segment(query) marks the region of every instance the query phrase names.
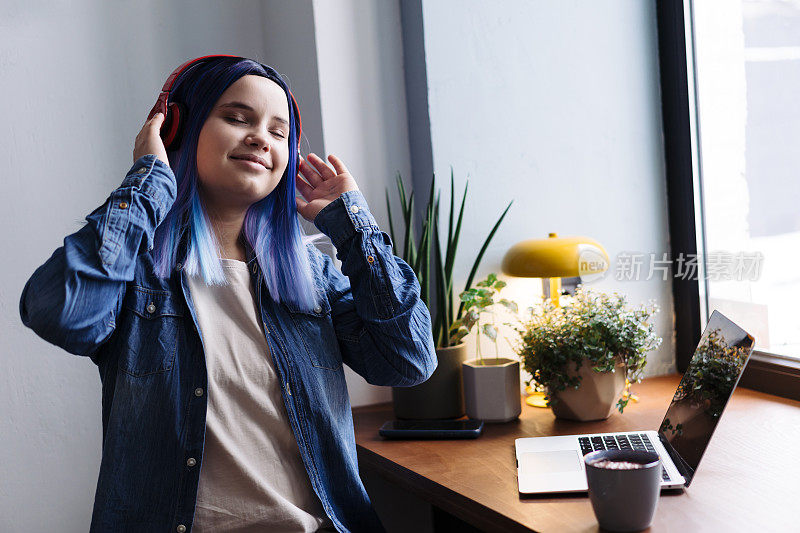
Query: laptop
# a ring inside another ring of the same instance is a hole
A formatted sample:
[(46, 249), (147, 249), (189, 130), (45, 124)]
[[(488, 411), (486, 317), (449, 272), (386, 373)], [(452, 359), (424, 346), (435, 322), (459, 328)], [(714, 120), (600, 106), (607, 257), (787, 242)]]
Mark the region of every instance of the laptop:
[(643, 449), (657, 452), (663, 462), (661, 489), (685, 488), (689, 486), (725, 407), (739, 380), (754, 347), (755, 339), (718, 311), (713, 311), (694, 354), (660, 426), (654, 430), (650, 430), (544, 437), (518, 438), (515, 442), (519, 492), (525, 494), (573, 492), (588, 491), (583, 456), (595, 450), (608, 449)]

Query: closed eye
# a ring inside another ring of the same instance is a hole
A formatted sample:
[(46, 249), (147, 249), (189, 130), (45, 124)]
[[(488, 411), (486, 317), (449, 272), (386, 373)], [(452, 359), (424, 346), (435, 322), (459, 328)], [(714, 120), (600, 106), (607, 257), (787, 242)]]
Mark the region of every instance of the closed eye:
[[(232, 123), (244, 124), (248, 124), (247, 123), (246, 121), (240, 120), (234, 117), (224, 117), (225, 119), (226, 120)], [(283, 139), (285, 138), (281, 131), (274, 131), (272, 132), (271, 132), (274, 136), (278, 138)]]

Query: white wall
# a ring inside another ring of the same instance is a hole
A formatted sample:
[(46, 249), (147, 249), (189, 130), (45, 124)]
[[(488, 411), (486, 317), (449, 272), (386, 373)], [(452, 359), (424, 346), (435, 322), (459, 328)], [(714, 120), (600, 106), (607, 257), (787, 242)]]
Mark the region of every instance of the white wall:
[[(491, 272), (499, 273), (504, 252), (522, 239), (547, 238), (549, 231), (564, 236), (585, 234), (604, 245), (614, 265), (618, 252), (662, 253), (669, 250), (665, 176), (660, 108), (656, 19), (653, 3), (636, 0), (609, 0), (594, 2), (430, 0), (422, 1), (433, 159), (443, 207), (449, 205), (450, 164), (454, 167), (456, 197), (459, 202), (468, 175), (469, 188), (461, 241), (454, 270), (455, 297), (462, 289), (482, 242), (510, 200), (515, 201), (482, 261), (475, 282)], [(657, 331), (664, 339), (663, 346), (649, 357), (647, 374), (664, 374), (674, 368), (671, 282), (660, 279), (645, 280), (647, 269), (640, 281), (616, 281), (614, 271), (588, 287), (620, 292), (636, 305), (654, 298), (663, 310), (657, 317)], [(542, 293), (540, 280), (509, 279), (509, 284), (502, 294), (528, 306)], [(495, 354), (495, 347), (488, 343), (480, 345), (485, 353)], [(442, 242), (446, 242), (446, 227), (442, 227)]]
[[(399, 201), (395, 197), (395, 176), (398, 171), (405, 177), (409, 176), (411, 167), (407, 129), (399, 3), (374, 0), (313, 0), (319, 76), (319, 86), (322, 115), (321, 120), (325, 151), (341, 157), (356, 180), (380, 227), (389, 234), (388, 216), (386, 211), (385, 191), (389, 186), (395, 217), (399, 215)], [(371, 386), (361, 377), (345, 367), (348, 388), (353, 406), (387, 401), (391, 401), (391, 388)], [(400, 219), (395, 218), (395, 229)]]
[[(267, 63), (286, 76), (301, 108), (304, 124), (303, 153), (337, 154), (348, 164), (382, 227), (386, 225), (384, 190), (397, 171), (408, 174), (410, 166), (405, 125), (399, 4), (386, 2), (314, 3), (309, 0), (282, 2), (276, 0), (227, 3), (208, 1), (113, 3), (85, 0), (67, 5), (18, 2), (5, 6), (0, 23), (0, 95), (6, 127), (0, 131), (0, 157), (4, 162), (5, 193), (0, 198), (3, 249), (11, 251), (0, 282), (0, 314), (4, 341), (0, 346), (0, 402), (5, 416), (0, 419), (0, 531), (87, 531), (101, 454), (101, 385), (95, 366), (41, 340), (19, 322), (18, 298), (28, 277), (120, 183), (132, 162), (133, 142), (168, 73), (186, 59), (212, 53), (239, 54)], [(347, 377), (353, 405), (390, 400), (390, 389), (371, 386), (347, 368)]]
[(86, 359), (75, 357), (39, 339), (19, 321), (18, 302), (25, 280), (62, 242), (64, 236), (79, 229), (83, 218), (104, 200), (121, 182), (132, 161), (133, 143), (168, 73), (187, 58), (213, 53), (234, 53), (259, 59), (263, 51), (262, 5), (255, 1), (237, 2), (234, 11), (222, 3), (210, 1), (114, 3), (85, 1), (76, 2), (5, 2), (0, 20), (0, 106), (5, 126), (0, 131), (0, 158), (3, 162), (4, 194), (0, 195), (0, 223), (5, 229), (1, 238), (7, 259), (0, 268), (0, 317), (3, 341), (0, 345), (0, 403), (4, 408), (0, 423), (0, 532), (88, 531), (100, 457), (102, 431), (100, 380), (95, 366)]
[[(658, 71), (656, 21), (652, 2), (609, 0), (595, 2), (508, 0), (409, 0), (421, 3), (428, 95), (409, 92), (409, 101), (424, 106), (430, 120), (430, 143), (445, 221), (449, 198), (450, 165), (454, 166), (456, 199), (460, 201), (466, 177), (470, 176), (464, 226), (454, 271), (455, 297), (462, 290), (479, 248), (507, 203), (515, 201), (484, 257), (476, 282), (491, 272), (499, 273), (503, 255), (516, 241), (547, 237), (548, 232), (592, 237), (604, 245), (614, 265), (618, 252), (660, 253), (668, 250), (668, 227)], [(669, 280), (617, 281), (612, 273), (589, 286), (606, 291), (618, 291), (636, 305), (653, 298), (663, 308), (655, 323), (665, 343), (648, 358), (647, 375), (674, 371), (673, 306)], [(430, 506), (374, 475), (366, 475), (365, 484), (390, 533), (408, 530), (409, 517), (413, 517), (417, 531), (431, 531)], [(509, 282), (502, 295), (516, 300), (524, 309), (542, 293), (540, 281), (499, 276)], [(413, 168), (426, 168), (426, 150), (417, 149)], [(495, 354), (495, 347), (488, 342), (481, 343), (483, 354)], [(474, 334), (468, 337), (470, 354), (475, 354)], [(442, 242), (446, 242), (446, 226), (441, 226)], [(404, 501), (400, 510), (389, 502)], [(501, 341), (500, 350), (508, 350), (508, 343)], [(510, 328), (502, 326), (501, 335), (510, 333)], [(416, 7), (408, 7), (413, 21)], [(423, 121), (417, 117), (414, 133)], [(428, 177), (415, 176), (416, 183)]]
[[(301, 109), (304, 131), (303, 154), (313, 152), (323, 158), (332, 153), (341, 158), (355, 178), (380, 227), (389, 232), (385, 205), (385, 187), (393, 187), (395, 174), (410, 175), (410, 161), (406, 117), (399, 3), (368, 0), (340, 0), (336, 2), (304, 0), (289, 2), (269, 0), (264, 3), (263, 19), (265, 60), (286, 76)], [(372, 386), (346, 366), (345, 373), (352, 406), (391, 401), (391, 388)], [(341, 266), (328, 239), (318, 246), (333, 258), (336, 265)], [(300, 219), (308, 233), (319, 233), (313, 224)], [(393, 198), (393, 205), (400, 202)]]
[[(0, 23), (0, 104), (6, 127), (0, 131), (0, 158), (4, 163), (5, 194), (0, 196), (3, 249), (10, 250), (0, 276), (0, 381), (0, 450), (0, 531), (87, 531), (101, 454), (100, 382), (94, 365), (42, 341), (20, 323), (17, 304), (23, 286), (30, 275), (119, 183), (132, 162), (133, 142), (167, 74), (185, 59), (211, 53), (236, 53), (269, 63), (288, 77), (302, 110), (308, 151), (341, 156), (355, 176), (381, 227), (389, 232), (383, 191), (389, 185), (395, 206), (394, 173), (410, 178), (411, 167), (404, 86), (399, 3), (374, 0), (325, 2), (320, 0), (215, 2), (193, 1), (117, 3), (83, 0), (64, 4), (19, 1), (5, 7)], [(666, 250), (666, 207), (661, 144), (654, 13), (651, 4), (637, 1), (573, 2), (464, 2), (429, 0), (422, 3), (434, 166), (447, 204), (449, 165), (455, 166), (457, 191), (471, 174), (468, 212), (455, 271), (459, 289), (489, 228), (510, 198), (516, 200), (479, 273), (498, 272), (503, 252), (515, 242), (553, 232), (590, 235), (604, 244), (612, 257), (622, 250)], [(624, 290), (637, 302), (654, 296), (664, 306), (658, 329), (669, 338), (672, 325), (670, 285), (660, 281), (619, 283), (606, 279), (600, 286)], [(390, 389), (370, 386), (347, 369), (352, 405), (390, 400)], [(662, 370), (673, 361), (670, 338), (650, 366)]]
[[(286, 80), (300, 108), (303, 126), (303, 137), (301, 141), (301, 153), (306, 154), (310, 151), (324, 149), (324, 140), (322, 131), (319, 74), (313, 7), (311, 0), (297, 0), (290, 2), (282, 0), (264, 0), (260, 30), (263, 35), (263, 43), (262, 62), (274, 67)], [(304, 227), (314, 228), (313, 224)]]

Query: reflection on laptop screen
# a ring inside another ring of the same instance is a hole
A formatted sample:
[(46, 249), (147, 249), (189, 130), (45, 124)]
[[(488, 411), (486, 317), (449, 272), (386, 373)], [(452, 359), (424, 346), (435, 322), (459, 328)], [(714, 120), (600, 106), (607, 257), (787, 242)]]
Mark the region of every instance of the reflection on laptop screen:
[(659, 435), (667, 448), (672, 448), (672, 456), (688, 483), (693, 475), (708, 444), (723, 411), (740, 377), (754, 346), (754, 338), (720, 313), (716, 310), (711, 316), (688, 368), (681, 381), (659, 430)]

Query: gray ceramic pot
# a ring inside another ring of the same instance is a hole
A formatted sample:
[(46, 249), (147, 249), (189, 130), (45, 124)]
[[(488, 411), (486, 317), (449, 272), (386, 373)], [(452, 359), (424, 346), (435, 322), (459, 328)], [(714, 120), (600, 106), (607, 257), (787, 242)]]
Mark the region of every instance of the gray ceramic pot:
[(505, 422), (515, 419), (521, 414), (520, 366), (519, 361), (506, 358), (484, 358), (482, 366), (478, 358), (464, 362), (462, 366), (464, 385), (465, 405), (466, 413), (470, 418), (482, 420), (486, 422)]
[(431, 377), (423, 383), (412, 387), (393, 387), (392, 393), (394, 412), (397, 419), (444, 419), (459, 418), (463, 416), (465, 412), (462, 376), (462, 364), (467, 355), (466, 342), (456, 346), (437, 349), (438, 366)]

